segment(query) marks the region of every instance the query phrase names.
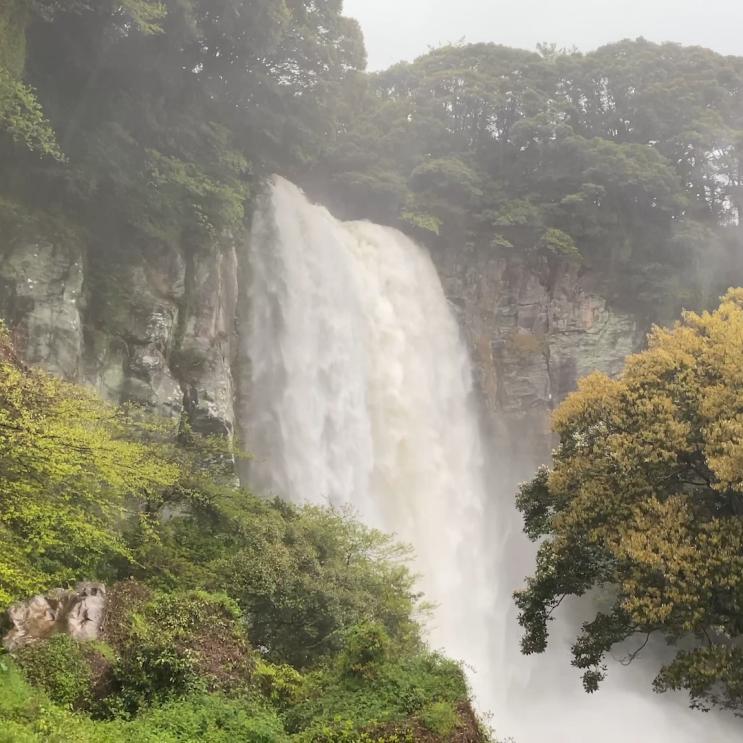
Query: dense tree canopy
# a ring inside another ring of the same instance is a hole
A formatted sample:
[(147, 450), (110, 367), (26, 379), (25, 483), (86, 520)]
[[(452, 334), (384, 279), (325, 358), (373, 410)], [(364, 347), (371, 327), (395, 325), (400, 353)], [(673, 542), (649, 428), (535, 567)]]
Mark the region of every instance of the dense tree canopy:
[(565, 52), (542, 46), (539, 54), (490, 44), (441, 47), (411, 64), (403, 63), (368, 78), (365, 89), (358, 89), (347, 126), (327, 150), (322, 176), (323, 186), (350, 216), (400, 222), (419, 232), (440, 232), (443, 244), (512, 250), (524, 254), (572, 256), (613, 275), (625, 295), (659, 304), (658, 295), (708, 292), (709, 272), (734, 259), (742, 196), (740, 150), (743, 134), (743, 58), (722, 56), (705, 49), (668, 44), (658, 45), (640, 39), (609, 45), (591, 53)]
[[(321, 142), (332, 136), (339, 91), (352, 71), (364, 65), (363, 43), (357, 23), (341, 16), (341, 1), (171, 0), (161, 3), (138, 0), (120, 3), (2, 1), (20, 15), (15, 28), (2, 29), (19, 47), (11, 62), (4, 62), (0, 72), (12, 87), (7, 95), (0, 92), (0, 110), (8, 136), (1, 140), (0, 215), (11, 228), (48, 226), (50, 216), (58, 212), (98, 250), (121, 244), (129, 251), (167, 244), (181, 248), (208, 248), (227, 230), (240, 230), (258, 173), (289, 169), (312, 160)], [(56, 136), (56, 146), (29, 89), (19, 82), (25, 59), (25, 80), (32, 85)], [(58, 164), (50, 157), (39, 159), (39, 154), (59, 151), (66, 161)], [(22, 139), (32, 150), (17, 145)]]
[(584, 670), (585, 689), (593, 692), (605, 675), (604, 657), (616, 645), (636, 636), (639, 647), (648, 636), (658, 635), (681, 648), (655, 680), (656, 690), (687, 689), (695, 706), (743, 709), (743, 647), (743, 478), (743, 290), (730, 290), (715, 313), (689, 314), (671, 330), (654, 329), (648, 350), (629, 359), (623, 375), (615, 381), (598, 372), (583, 380), (555, 413), (553, 426), (561, 441), (551, 471), (545, 468), (519, 490), (518, 501), (529, 537), (544, 540), (539, 549), (536, 571), (516, 597), (525, 634), (522, 645), (525, 653), (543, 652), (548, 640), (548, 619), (565, 596), (582, 596), (602, 587), (602, 606), (573, 645), (573, 665)]
[(242, 228), (261, 175), (275, 170), (315, 189), (347, 215), (395, 223), (429, 241), (503, 251), (526, 256), (581, 260), (611, 276), (619, 293), (658, 308), (660, 295), (677, 304), (683, 296), (698, 301), (716, 296), (716, 282), (739, 259), (736, 251), (743, 186), (739, 152), (743, 138), (743, 60), (696, 47), (625, 40), (586, 54), (542, 45), (536, 53), (490, 44), (447, 46), (378, 74), (364, 75), (363, 41), (357, 23), (343, 16), (341, 0), (241, 0), (87, 3), (80, 0), (2, 0), (0, 68), (0, 223), (6, 228), (75, 237), (94, 252), (150, 250), (164, 244), (181, 249), (207, 249)]

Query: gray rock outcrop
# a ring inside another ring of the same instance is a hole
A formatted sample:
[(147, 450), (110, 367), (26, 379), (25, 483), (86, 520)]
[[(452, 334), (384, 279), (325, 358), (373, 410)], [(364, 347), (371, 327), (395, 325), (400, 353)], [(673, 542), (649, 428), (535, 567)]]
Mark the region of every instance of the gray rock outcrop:
[(544, 262), (535, 264), (494, 250), (459, 252), (446, 250), (433, 252), (445, 291), (457, 314), (464, 334), (472, 350), (475, 379), (483, 408), (490, 423), (507, 428), (509, 442), (529, 440), (541, 461), (545, 461), (552, 447), (549, 425), (551, 411), (576, 387), (578, 379), (597, 370), (616, 376), (622, 369), (625, 359), (639, 347), (644, 329), (637, 317), (613, 308), (601, 293), (598, 277), (568, 261), (549, 266)]
[(238, 268), (235, 247), (185, 257), (178, 250), (159, 249), (145, 255), (134, 253), (130, 261), (118, 266), (87, 267), (81, 249), (20, 240), (4, 245), (0, 238), (0, 316), (11, 329), (17, 349), (26, 361), (91, 387), (113, 403), (135, 403), (177, 422), (184, 411), (195, 431), (232, 435), (234, 428), (233, 385), (231, 372)]
[(3, 647), (11, 653), (24, 646), (45, 640), (57, 634), (65, 634), (77, 641), (95, 640), (99, 637), (106, 604), (106, 593), (105, 584), (86, 582), (79, 583), (74, 590), (57, 589), (44, 596), (38, 595), (12, 605), (7, 612), (12, 627), (2, 640)]
[(16, 346), (27, 361), (71, 379), (77, 379), (83, 352), (83, 341), (80, 310), (83, 284), (83, 262), (81, 253), (73, 248), (54, 245), (46, 241), (18, 243), (4, 253), (0, 252), (0, 315), (12, 328)]

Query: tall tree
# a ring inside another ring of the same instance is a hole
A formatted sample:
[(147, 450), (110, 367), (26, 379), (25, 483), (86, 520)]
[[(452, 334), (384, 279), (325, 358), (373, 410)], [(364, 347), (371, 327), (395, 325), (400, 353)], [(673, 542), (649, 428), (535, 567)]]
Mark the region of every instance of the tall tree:
[(7, 221), (17, 225), (19, 207), (40, 222), (57, 208), (86, 230), (91, 241), (99, 247), (117, 243), (145, 249), (163, 243), (180, 247), (209, 247), (227, 230), (240, 230), (257, 176), (271, 170), (288, 171), (313, 159), (320, 143), (332, 135), (338, 88), (364, 64), (363, 42), (357, 23), (342, 16), (340, 0), (212, 0), (110, 3), (56, 2), (34, 2), (26, 31), (25, 77), (35, 88), (68, 163), (59, 165), (36, 159), (13, 148), (0, 149), (4, 162), (0, 190), (11, 201)]
[(549, 619), (566, 596), (583, 596), (602, 588), (602, 603), (573, 645), (573, 665), (583, 670), (585, 689), (595, 691), (606, 674), (605, 656), (618, 644), (634, 639), (638, 648), (654, 634), (681, 648), (655, 679), (656, 690), (683, 689), (689, 692), (693, 706), (708, 709), (713, 706), (743, 710), (743, 520), (743, 290), (730, 290), (715, 313), (688, 314), (671, 330), (654, 329), (648, 350), (629, 359), (621, 377), (615, 381), (598, 372), (585, 379), (556, 411), (552, 426), (561, 438), (552, 469), (542, 468), (533, 480), (520, 488), (517, 501), (529, 537), (541, 541), (535, 573), (515, 596), (525, 634), (521, 645), (527, 654), (546, 650)]

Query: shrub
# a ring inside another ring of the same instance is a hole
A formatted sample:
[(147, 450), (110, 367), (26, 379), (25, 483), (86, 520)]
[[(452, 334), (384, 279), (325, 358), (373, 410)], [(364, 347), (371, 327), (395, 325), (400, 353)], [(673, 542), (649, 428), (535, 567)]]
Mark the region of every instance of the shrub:
[(452, 734), (457, 727), (458, 717), (456, 711), (450, 702), (441, 701), (434, 703), (423, 710), (420, 714), (419, 718), (423, 726), (428, 730), (439, 735), (448, 736)]
[(127, 711), (132, 712), (157, 700), (169, 699), (217, 689), (230, 690), (246, 686), (252, 666), (252, 653), (240, 620), (240, 613), (236, 604), (225, 596), (189, 591), (160, 596), (131, 617), (130, 635), (125, 639), (120, 659), (115, 668), (115, 676)]
[(339, 656), (339, 663), (344, 675), (365, 679), (375, 678), (388, 656), (390, 645), (390, 639), (384, 627), (378, 624), (367, 624), (354, 627), (346, 632), (344, 647)]
[(17, 655), (16, 659), (27, 680), (46, 693), (51, 700), (62, 707), (83, 707), (90, 701), (92, 674), (86, 653), (81, 645), (62, 633), (45, 642), (24, 647)]
[[(343, 652), (348, 654), (344, 660), (326, 669), (307, 676), (302, 690), (304, 698), (287, 711), (285, 716), (287, 731), (301, 735), (300, 740), (324, 741), (363, 740), (361, 735), (380, 730), (386, 735), (405, 735), (408, 727), (406, 723), (426, 712), (434, 725), (437, 720), (444, 725), (443, 714), (436, 705), (442, 702), (451, 709), (468, 698), (468, 689), (464, 674), (460, 666), (436, 654), (393, 652), (393, 645), (383, 655), (375, 648), (368, 653), (368, 626), (349, 633), (352, 640)], [(348, 672), (348, 668), (356, 666), (359, 655), (364, 659), (360, 669), (366, 676)], [(347, 729), (351, 729), (357, 737), (344, 738)], [(379, 637), (375, 630), (371, 636)]]
[(297, 701), (299, 692), (303, 682), (303, 678), (301, 674), (291, 667), (286, 665), (272, 665), (258, 660), (252, 676), (252, 686), (261, 693), (272, 706), (283, 711)]
[(281, 722), (277, 715), (269, 710), (252, 708), (242, 700), (230, 700), (216, 694), (193, 696), (181, 701), (171, 702), (147, 712), (140, 716), (135, 723), (127, 726), (128, 732), (145, 732), (157, 740), (164, 738), (185, 742), (200, 743), (204, 741), (215, 743), (219, 741), (247, 743), (277, 743), (287, 739)]

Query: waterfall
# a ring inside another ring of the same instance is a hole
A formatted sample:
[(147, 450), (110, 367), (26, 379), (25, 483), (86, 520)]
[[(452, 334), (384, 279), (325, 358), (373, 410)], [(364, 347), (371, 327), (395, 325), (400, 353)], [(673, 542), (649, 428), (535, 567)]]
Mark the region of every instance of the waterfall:
[(437, 606), (429, 644), (471, 667), (471, 684), (480, 709), (491, 711), (498, 736), (512, 736), (517, 743), (593, 743), (599, 735), (607, 743), (634, 741), (689, 743), (738, 739), (731, 728), (685, 708), (685, 699), (653, 698), (647, 668), (612, 669), (607, 689), (588, 697), (569, 665), (558, 624), (556, 650), (535, 658), (520, 657), (511, 593), (534, 565), (530, 546), (521, 533), (513, 503), (515, 484), (506, 477), (485, 477), (484, 449), (479, 430), (468, 353), (429, 254), (397, 230), (364, 222), (341, 223), (306, 199), (299, 189), (281, 178), (274, 178), (262, 207), (255, 215), (251, 240), (249, 292), (250, 310), (241, 326), (241, 347), (249, 359), (240, 388), (251, 389), (240, 415), (246, 446), (254, 456), (249, 475), (253, 488), (299, 503), (352, 504), (367, 524), (393, 533), (414, 546), (422, 590)]

